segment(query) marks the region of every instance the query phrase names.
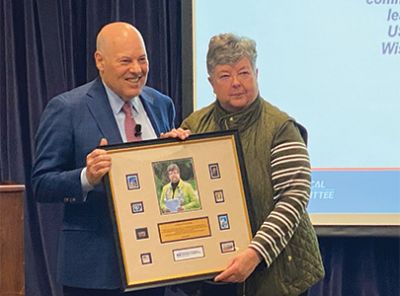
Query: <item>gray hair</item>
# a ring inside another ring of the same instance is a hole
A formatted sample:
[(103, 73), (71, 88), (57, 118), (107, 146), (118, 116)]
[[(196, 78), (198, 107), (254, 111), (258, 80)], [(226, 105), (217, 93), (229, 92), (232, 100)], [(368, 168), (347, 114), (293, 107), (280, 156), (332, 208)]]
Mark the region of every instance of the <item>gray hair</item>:
[(211, 75), (217, 65), (221, 65), (225, 64), (232, 65), (238, 62), (241, 58), (247, 57), (251, 64), (254, 70), (256, 66), (257, 51), (256, 50), (256, 42), (250, 38), (238, 36), (232, 33), (224, 33), (222, 34), (216, 35), (211, 38), (209, 44), (207, 56), (207, 70), (209, 75)]
[(170, 164), (167, 168), (166, 173), (167, 171), (167, 176), (169, 172), (172, 171), (176, 170), (179, 174), (180, 172), (180, 170), (177, 164), (174, 163)]

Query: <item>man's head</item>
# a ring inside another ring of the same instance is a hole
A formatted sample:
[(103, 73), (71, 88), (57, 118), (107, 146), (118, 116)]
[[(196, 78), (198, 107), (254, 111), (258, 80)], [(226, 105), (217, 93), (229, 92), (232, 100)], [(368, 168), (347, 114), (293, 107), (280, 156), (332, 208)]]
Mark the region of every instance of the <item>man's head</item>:
[(129, 100), (133, 97), (138, 96), (146, 83), (149, 67), (145, 45), (142, 37), (139, 31), (130, 24), (121, 22), (115, 22), (107, 25), (102, 28), (98, 34), (97, 39), (95, 56), (96, 66), (104, 83), (125, 101)]
[(172, 163), (174, 164), (170, 164), (167, 168), (167, 175), (171, 183), (178, 183), (180, 179), (180, 171), (179, 167), (176, 164)]
[(210, 41), (207, 56), (207, 68), (209, 79), (218, 100), (223, 108), (231, 112), (239, 111), (249, 106), (257, 97), (259, 92), (257, 79), (258, 71), (256, 67), (256, 60), (257, 56), (256, 47), (256, 43), (251, 39), (244, 37), (239, 37), (230, 33), (213, 36)]

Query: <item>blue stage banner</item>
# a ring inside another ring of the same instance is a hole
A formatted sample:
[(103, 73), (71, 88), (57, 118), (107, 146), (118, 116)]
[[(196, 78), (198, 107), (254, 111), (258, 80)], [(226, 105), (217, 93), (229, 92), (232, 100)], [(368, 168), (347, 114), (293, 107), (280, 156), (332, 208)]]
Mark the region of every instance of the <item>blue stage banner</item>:
[(396, 214), (400, 213), (400, 169), (314, 169), (312, 172), (312, 189), (308, 208), (308, 212), (312, 214), (334, 213), (347, 214), (351, 213), (358, 214)]

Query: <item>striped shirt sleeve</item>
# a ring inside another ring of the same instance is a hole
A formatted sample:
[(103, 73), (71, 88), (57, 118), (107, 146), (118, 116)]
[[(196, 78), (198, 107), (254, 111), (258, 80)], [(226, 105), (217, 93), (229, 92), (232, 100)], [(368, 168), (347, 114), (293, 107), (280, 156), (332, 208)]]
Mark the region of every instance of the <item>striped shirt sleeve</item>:
[(273, 193), (274, 207), (256, 234), (249, 246), (257, 251), (264, 259), (268, 267), (286, 246), (298, 226), (309, 200), (310, 190), (311, 174), (309, 158), (306, 146), (303, 141), (297, 128), (293, 122), (287, 122), (274, 138), (271, 150), (271, 179), (273, 187)]

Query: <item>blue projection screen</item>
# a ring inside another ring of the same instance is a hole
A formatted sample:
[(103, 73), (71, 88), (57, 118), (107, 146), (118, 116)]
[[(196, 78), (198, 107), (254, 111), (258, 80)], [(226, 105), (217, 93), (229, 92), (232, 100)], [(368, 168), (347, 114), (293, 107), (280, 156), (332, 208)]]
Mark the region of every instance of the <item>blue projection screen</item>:
[(209, 40), (215, 34), (229, 32), (250, 37), (257, 42), (258, 56), (259, 84), (262, 97), (288, 113), (307, 128), (309, 133), (309, 150), (313, 171), (312, 191), (309, 208), (314, 225), (400, 225), (400, 23), (400, 0), (353, 0), (317, 1), (305, 0), (291, 1), (247, 0), (196, 0), (194, 7), (195, 75), (195, 108), (199, 109), (209, 104), (215, 99), (207, 78), (205, 57)]

